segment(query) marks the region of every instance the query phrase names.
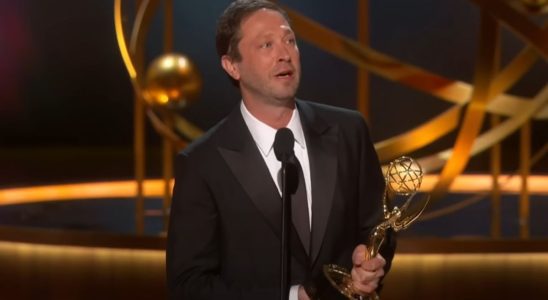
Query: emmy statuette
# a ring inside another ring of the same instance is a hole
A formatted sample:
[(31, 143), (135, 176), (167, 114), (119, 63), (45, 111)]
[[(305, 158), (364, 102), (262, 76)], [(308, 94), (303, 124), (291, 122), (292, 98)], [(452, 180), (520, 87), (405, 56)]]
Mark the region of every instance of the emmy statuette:
[[(369, 237), (368, 248), (366, 255), (366, 260), (376, 256), (381, 246), (385, 239), (387, 230), (391, 228), (396, 232), (405, 229), (415, 221), (425, 209), (429, 199), (429, 195), (422, 195), (419, 197), (415, 197), (421, 185), (423, 173), (421, 167), (414, 159), (403, 156), (391, 162), (388, 167), (385, 173), (386, 186), (383, 197), (383, 207), (384, 217), (383, 221), (374, 228)], [(352, 284), (352, 279), (349, 271), (343, 267), (332, 264), (328, 264), (323, 267), (324, 274), (333, 286), (349, 299), (362, 299), (378, 300), (379, 296), (375, 292), (368, 296), (360, 296), (355, 293)], [(398, 203), (403, 203), (399, 208)]]

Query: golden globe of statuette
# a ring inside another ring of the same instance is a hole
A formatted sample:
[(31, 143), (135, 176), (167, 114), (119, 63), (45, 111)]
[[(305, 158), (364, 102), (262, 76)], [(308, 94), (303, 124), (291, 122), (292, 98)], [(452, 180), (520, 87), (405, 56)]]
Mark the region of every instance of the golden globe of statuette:
[(419, 164), (414, 159), (403, 156), (391, 162), (388, 168), (386, 181), (388, 189), (394, 193), (402, 195), (408, 195), (417, 191), (418, 191), (421, 185), (423, 173)]
[(151, 105), (161, 105), (174, 104), (180, 107), (184, 107), (198, 98), (202, 83), (201, 78), (196, 68), (189, 58), (180, 54), (171, 53), (163, 55), (152, 61), (147, 71), (145, 81), (143, 92), (143, 96)]

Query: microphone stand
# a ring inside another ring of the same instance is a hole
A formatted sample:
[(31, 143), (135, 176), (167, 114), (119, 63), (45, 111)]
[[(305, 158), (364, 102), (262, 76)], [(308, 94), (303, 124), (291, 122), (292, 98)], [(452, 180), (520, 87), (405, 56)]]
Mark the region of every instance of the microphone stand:
[(282, 160), (281, 175), (282, 205), (282, 213), (281, 236), (281, 251), (280, 255), (281, 259), (281, 267), (280, 265), (281, 273), (281, 300), (288, 300), (289, 295), (288, 282), (288, 254), (289, 250), (288, 243), (289, 245), (288, 232), (290, 215), (289, 208), (289, 195), (287, 185), (287, 162)]
[(280, 271), (280, 300), (288, 300), (289, 294), (288, 284), (289, 270), (288, 264), (289, 248), (289, 234), (288, 234), (290, 218), (289, 193), (287, 181), (287, 168), (288, 162), (293, 155), (294, 137), (290, 129), (286, 128), (277, 130), (273, 146), (276, 157), (281, 163), (281, 192), (282, 203), (281, 228)]

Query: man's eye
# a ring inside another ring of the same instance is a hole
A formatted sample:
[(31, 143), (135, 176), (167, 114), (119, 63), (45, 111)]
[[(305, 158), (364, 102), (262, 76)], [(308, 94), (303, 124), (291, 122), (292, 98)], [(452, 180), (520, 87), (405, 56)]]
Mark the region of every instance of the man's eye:
[(294, 38), (289, 38), (287, 41), (287, 43), (292, 44), (292, 45), (296, 44), (296, 39)]
[(261, 48), (269, 48), (273, 45), (272, 44), (271, 42), (266, 42), (262, 44), (261, 43)]

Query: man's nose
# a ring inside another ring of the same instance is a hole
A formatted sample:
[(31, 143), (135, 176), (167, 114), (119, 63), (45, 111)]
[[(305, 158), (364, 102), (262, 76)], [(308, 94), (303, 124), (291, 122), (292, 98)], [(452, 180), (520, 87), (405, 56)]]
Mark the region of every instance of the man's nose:
[(289, 62), (291, 61), (290, 50), (287, 48), (288, 46), (284, 44), (278, 46), (278, 50), (277, 53), (278, 57), (278, 61), (284, 61)]

